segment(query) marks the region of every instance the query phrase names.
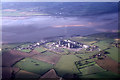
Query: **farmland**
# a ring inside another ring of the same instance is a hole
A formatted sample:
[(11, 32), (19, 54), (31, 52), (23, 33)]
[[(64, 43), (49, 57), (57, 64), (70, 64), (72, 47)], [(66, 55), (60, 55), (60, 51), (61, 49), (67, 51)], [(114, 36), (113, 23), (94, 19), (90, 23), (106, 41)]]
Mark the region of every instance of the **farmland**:
[(93, 45), (99, 46), (101, 50), (107, 49), (107, 48), (111, 45), (105, 41), (100, 41), (96, 43)]
[(120, 62), (119, 58), (120, 56), (120, 55), (118, 55), (120, 49), (119, 49), (115, 47), (111, 47), (110, 49), (106, 50), (107, 51), (111, 53), (107, 55), (109, 56), (114, 60), (118, 62)]
[(46, 52), (32, 56), (31, 58), (39, 60), (52, 64), (56, 64), (59, 60), (61, 56), (57, 54), (52, 53), (54, 52), (47, 51)]
[(96, 64), (95, 64), (91, 66), (90, 66), (80, 69), (80, 70), (83, 76), (84, 75), (92, 74), (96, 73), (106, 71), (100, 67)]
[(20, 71), (16, 73), (16, 78), (22, 79), (25, 78), (39, 78), (40, 76), (40, 75), (33, 73), (22, 70), (20, 70)]
[[(118, 66), (120, 66), (120, 64), (119, 63), (115, 61), (111, 58), (107, 56), (105, 56), (107, 57), (102, 60), (98, 60), (100, 59), (94, 61), (101, 67), (106, 70), (111, 71), (115, 73), (119, 73), (118, 68), (119, 70)], [(113, 64), (114, 64), (114, 65), (113, 66)]]
[(104, 72), (100, 72), (88, 75), (81, 76), (81, 78), (107, 78), (105, 79), (110, 78), (108, 79), (113, 78), (119, 78), (120, 75), (119, 75), (115, 73), (113, 73), (109, 71), (102, 71)]
[(48, 71), (48, 70), (52, 68), (52, 65), (44, 62), (42, 61), (35, 60), (35, 59), (26, 58), (22, 60), (16, 64), (15, 63), (15, 67), (19, 67), (20, 69), (25, 70), (29, 72), (31, 72), (41, 75)]
[(45, 48), (41, 46), (42, 47), (38, 47), (33, 50), (39, 53), (46, 51), (48, 49), (45, 49)]
[(31, 49), (27, 48), (28, 46), (32, 44), (33, 43), (27, 43), (23, 44), (19, 46), (16, 47), (20, 47), (16, 49), (19, 51), (28, 53), (32, 51)]
[(74, 55), (63, 55), (60, 59), (58, 63), (55, 65), (55, 69), (60, 76), (62, 76), (68, 73), (72, 73), (70, 74), (77, 73), (75, 74), (79, 73), (79, 72), (76, 67), (74, 63), (76, 61), (80, 59), (78, 58)]
[[(72, 80), (92, 80), (93, 77), (96, 80), (104, 79), (107, 80), (112, 80), (110, 78), (118, 78), (120, 75), (119, 67), (120, 67), (119, 51), (120, 49), (120, 29), (118, 29), (120, 21), (119, 22), (118, 17), (120, 6), (120, 2), (115, 0), (114, 1), (108, 0), (104, 1), (100, 0), (100, 2), (96, 0), (93, 2), (85, 0), (75, 0), (77, 1), (71, 0), (62, 1), (62, 0), (56, 1), (52, 0), (48, 1), (42, 1), (32, 0), (30, 1), (26, 0), (22, 1), (14, 0), (15, 1), (9, 0), (1, 0), (1, 16), (0, 18), (2, 22), (0, 32), (1, 32), (0, 41), (0, 50), (1, 60), (2, 64), (0, 65), (2, 72), (1, 74), (2, 80), (60, 80), (68, 80), (72, 78)], [(118, 79), (113, 79), (114, 80)]]
[(20, 51), (28, 53), (32, 50), (25, 49), (24, 50), (20, 50)]
[(82, 55), (80, 51), (80, 54), (76, 54), (76, 56), (82, 59), (86, 59), (95, 54), (97, 53), (93, 52), (87, 53), (82, 53)]
[[(113, 39), (109, 38), (107, 38), (102, 35), (95, 37), (95, 35), (90, 36), (89, 34), (89, 36), (79, 37), (80, 36), (75, 37), (71, 37), (70, 39), (76, 41), (90, 46), (90, 50), (91, 48), (91, 46), (97, 46), (99, 47), (94, 50), (92, 50), (91, 51), (84, 48), (80, 49), (79, 51), (61, 47), (59, 48), (54, 46), (50, 46), (51, 48), (46, 47), (54, 42), (49, 42), (49, 41), (41, 45), (37, 46), (32, 49), (32, 51), (28, 49), (19, 50), (18, 48), (19, 48), (18, 46), (24, 47), (28, 47), (31, 43), (9, 44), (4, 44), (3, 47), (3, 54), (2, 52), (3, 59), (3, 63), (2, 65), (5, 70), (6, 67), (11, 68), (16, 68), (17, 70), (15, 73), (15, 77), (18, 78), (34, 78), (39, 79), (41, 76), (45, 77), (47, 76), (42, 76), (45, 74), (50, 76), (51, 70), (54, 74), (54, 75), (58, 77), (68, 78), (72, 77), (73, 79), (75, 74), (77, 77), (82, 78), (109, 78), (107, 77), (113, 75), (113, 78), (117, 78), (119, 76), (118, 74), (118, 70), (117, 66), (119, 66), (118, 61), (119, 63), (118, 56), (119, 58), (118, 52), (119, 48), (113, 45), (115, 42), (113, 37)], [(63, 52), (57, 52), (57, 50), (52, 50), (52, 48), (56, 48), (61, 50)], [(104, 52), (109, 52), (106, 54), (104, 54)], [(12, 69), (10, 73), (9, 71), (10, 74), (12, 73)], [(99, 37), (103, 37), (102, 36), (104, 37), (102, 38)], [(11, 75), (9, 75), (10, 78)]]
[(25, 57), (24, 53), (23, 55), (16, 55), (12, 54), (12, 51), (7, 52), (3, 53), (2, 58), (2, 66), (8, 66), (6, 67), (11, 66), (16, 62), (24, 58)]
[(11, 74), (14, 70), (14, 73), (16, 73), (20, 71), (20, 69), (19, 68), (11, 67), (2, 67), (2, 70), (3, 78), (9, 79), (10, 78), (12, 74)]
[(95, 38), (91, 37), (87, 38), (89, 37), (74, 37), (69, 39), (79, 42), (83, 42), (82, 43), (90, 45), (91, 44), (96, 42)]
[(5, 43), (7, 44), (2, 44), (2, 48), (5, 49), (11, 49), (17, 46), (19, 46), (23, 44), (24, 43), (8, 43), (10, 44)]
[(105, 70), (98, 66), (94, 60), (89, 58), (81, 60), (75, 62), (75, 64), (78, 69), (80, 73), (79, 75), (83, 76), (86, 75), (93, 74), (99, 72), (105, 71)]

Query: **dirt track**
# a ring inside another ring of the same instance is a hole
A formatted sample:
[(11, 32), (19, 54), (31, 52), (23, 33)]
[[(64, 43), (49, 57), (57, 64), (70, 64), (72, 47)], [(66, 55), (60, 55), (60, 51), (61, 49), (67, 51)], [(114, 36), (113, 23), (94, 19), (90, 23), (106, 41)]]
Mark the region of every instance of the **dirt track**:
[(120, 64), (119, 63), (115, 61), (111, 58), (107, 56), (103, 59), (101, 60), (95, 60), (97, 64), (103, 68), (103, 69), (114, 72), (115, 73), (119, 73), (120, 75), (120, 71), (118, 71), (118, 67), (120, 67)]

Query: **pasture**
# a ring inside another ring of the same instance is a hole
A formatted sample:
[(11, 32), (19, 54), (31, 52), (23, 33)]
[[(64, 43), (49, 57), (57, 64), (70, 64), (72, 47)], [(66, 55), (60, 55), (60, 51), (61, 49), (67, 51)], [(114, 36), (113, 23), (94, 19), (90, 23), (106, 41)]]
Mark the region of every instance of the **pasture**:
[(47, 49), (41, 46), (39, 47), (37, 47), (33, 50), (39, 53), (46, 51)]
[(25, 49), (21, 50), (18, 51), (20, 51), (28, 53), (32, 50), (29, 49)]
[(94, 43), (94, 45), (99, 46), (100, 49), (102, 50), (106, 49), (110, 47), (110, 44), (106, 41), (100, 41), (96, 43)]
[(10, 44), (5, 43), (7, 44), (2, 44), (2, 48), (3, 50), (6, 49), (13, 49), (14, 47), (22, 45), (24, 43), (8, 43)]
[(97, 41), (94, 37), (73, 37), (69, 39), (71, 39), (71, 40), (81, 43), (88, 45), (98, 42)]
[(96, 64), (95, 64), (91, 66), (90, 66), (80, 69), (80, 70), (83, 76), (84, 75), (93, 74), (94, 73), (106, 71), (100, 67)]
[(63, 76), (66, 74), (70, 73), (71, 74), (77, 73), (75, 74), (79, 73), (79, 72), (76, 67), (74, 63), (74, 62), (79, 60), (79, 58), (78, 58), (74, 55), (62, 55), (62, 56), (58, 62), (55, 66), (56, 67), (54, 67), (56, 71), (58, 74), (58, 75)]
[(27, 47), (31, 44), (33, 43), (26, 43), (20, 46), (23, 47)]
[(75, 62), (75, 64), (77, 68), (80, 72), (80, 75), (86, 75), (98, 72), (104, 71), (104, 69), (103, 69), (97, 65), (95, 61), (92, 59), (83, 59), (85, 60), (80, 60)]
[(49, 51), (46, 51), (46, 52), (35, 55), (30, 58), (32, 58), (38, 60), (39, 60), (52, 64), (56, 64), (60, 58), (62, 56)]
[[(55, 69), (56, 73), (61, 77), (65, 77), (64, 76), (69, 74), (70, 75), (76, 74), (79, 75), (80, 78), (114, 78), (118, 77), (117, 72), (118, 74), (118, 68), (116, 68), (120, 65), (116, 63), (120, 61), (118, 58), (119, 57), (118, 53), (120, 49), (113, 47), (111, 43), (115, 40), (114, 39), (106, 38), (107, 35), (106, 34), (98, 36), (99, 35), (97, 35), (82, 37), (74, 37), (70, 38), (71, 40), (76, 41), (81, 43), (86, 44), (90, 46), (96, 45), (97, 46), (102, 50), (104, 50), (110, 53), (111, 54), (106, 54), (104, 55), (108, 55), (101, 60), (96, 58), (93, 59), (92, 57), (95, 53), (96, 54), (100, 52), (97, 50), (92, 51), (88, 51), (84, 49), (82, 49), (78, 51), (76, 51), (61, 47), (57, 50), (58, 47), (56, 47), (56, 50), (52, 50), (53, 47), (52, 46), (49, 50), (44, 47), (45, 46), (35, 47), (35, 49), (31, 52), (30, 51), (32, 50), (28, 49), (16, 50), (10, 50), (18, 46), (24, 47), (28, 47), (29, 44), (31, 44), (31, 43), (27, 43), (3, 44), (3, 49), (6, 49), (6, 51), (2, 52), (5, 54), (2, 54), (3, 60), (2, 59), (3, 63), (2, 66), (5, 67), (12, 67), (10, 66), (17, 67), (18, 70), (20, 67), (20, 71), (17, 71), (16, 76), (16, 78), (35, 78), (37, 79), (43, 75), (47, 72), (52, 69)], [(51, 42), (49, 42), (45, 45), (47, 45), (51, 44)], [(2, 70), (6, 69), (6, 73), (7, 72), (7, 68), (2, 68), (4, 69)], [(25, 53), (27, 52), (30, 52), (29, 54)], [(103, 35), (103, 39), (102, 37)], [(60, 48), (60, 52), (59, 50)], [(49, 73), (48, 75), (50, 75)], [(95, 36), (97, 37), (94, 37)]]
[(106, 54), (114, 60), (118, 62), (120, 62), (119, 58), (120, 56), (119, 54), (118, 56), (118, 54), (120, 50), (120, 49), (115, 47), (111, 47), (110, 49), (106, 50), (107, 51), (111, 54)]
[(35, 73), (39, 75), (42, 75), (50, 69), (53, 68), (53, 65), (45, 62), (33, 59), (29, 58), (26, 58), (20, 61), (13, 66), (18, 67), (22, 70), (24, 70), (30, 72)]
[(119, 78), (120, 75), (117, 74), (109, 71), (102, 71), (104, 72), (99, 72), (87, 75), (79, 76), (82, 78)]
[[(31, 44), (33, 43), (26, 43), (22, 45), (19, 45), (21, 46), (19, 47), (26, 48)], [(22, 50), (17, 49), (17, 50), (28, 53), (32, 50), (29, 49), (20, 49)]]
[(81, 53), (83, 54), (79, 53), (81, 54), (77, 54), (75, 55), (81, 59), (91, 58), (89, 57), (92, 56), (98, 52), (92, 52), (90, 53)]
[(63, 52), (58, 53), (64, 55), (69, 54), (70, 51), (68, 49), (64, 48), (60, 48)]

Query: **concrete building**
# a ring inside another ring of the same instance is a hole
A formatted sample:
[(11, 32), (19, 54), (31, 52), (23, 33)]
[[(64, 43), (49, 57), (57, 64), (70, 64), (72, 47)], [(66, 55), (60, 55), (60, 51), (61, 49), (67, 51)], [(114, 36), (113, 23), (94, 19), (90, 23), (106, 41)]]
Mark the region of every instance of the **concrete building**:
[(68, 48), (82, 48), (82, 44), (74, 41), (68, 40), (60, 40), (62, 41), (58, 41), (56, 46), (60, 45), (59, 46), (59, 47), (63, 47), (64, 46)]
[(83, 45), (83, 46), (85, 49), (89, 47), (88, 45)]

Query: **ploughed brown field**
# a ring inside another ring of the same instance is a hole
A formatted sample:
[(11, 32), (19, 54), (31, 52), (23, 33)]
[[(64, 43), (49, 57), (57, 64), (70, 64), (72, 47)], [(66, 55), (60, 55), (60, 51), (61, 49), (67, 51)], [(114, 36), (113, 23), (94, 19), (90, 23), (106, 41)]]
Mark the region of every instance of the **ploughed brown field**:
[(7, 78), (7, 79), (11, 77), (13, 70), (15, 75), (20, 69), (19, 68), (11, 67), (2, 67), (2, 75), (3, 79), (6, 78)]
[(42, 78), (56, 78), (54, 79), (59, 80), (60, 77), (57, 75), (54, 69), (52, 69), (50, 70), (42, 76), (41, 77), (39, 80), (42, 80)]
[(119, 70), (120, 64), (120, 63), (119, 63), (115, 61), (111, 58), (107, 56), (103, 59), (101, 60), (95, 60), (97, 64), (103, 68), (103, 69), (114, 72), (115, 73), (119, 73), (120, 74)]
[(28, 53), (16, 50), (11, 50), (10, 52), (15, 55), (18, 55), (28, 57), (32, 56), (36, 54), (39, 54), (37, 53), (32, 52)]
[(61, 56), (61, 55), (56, 54), (50, 55), (45, 55), (41, 53), (39, 54), (37, 54), (31, 57), (31, 58), (39, 60), (52, 64), (56, 64), (59, 60)]
[(16, 62), (24, 58), (26, 56), (22, 55), (18, 55), (21, 54), (16, 52), (16, 51), (11, 51), (3, 53), (2, 58), (2, 66), (4, 66), (2, 67), (11, 66)]
[(15, 50), (11, 50), (8, 52), (3, 52), (2, 59), (2, 64), (3, 68), (5, 66), (11, 66), (22, 59), (24, 59), (26, 57), (30, 57), (36, 54), (37, 54), (39, 53), (34, 53), (30, 52), (32, 53), (27, 53)]
[(34, 50), (33, 50), (29, 53), (35, 54), (39, 54), (41, 52), (38, 52)]

